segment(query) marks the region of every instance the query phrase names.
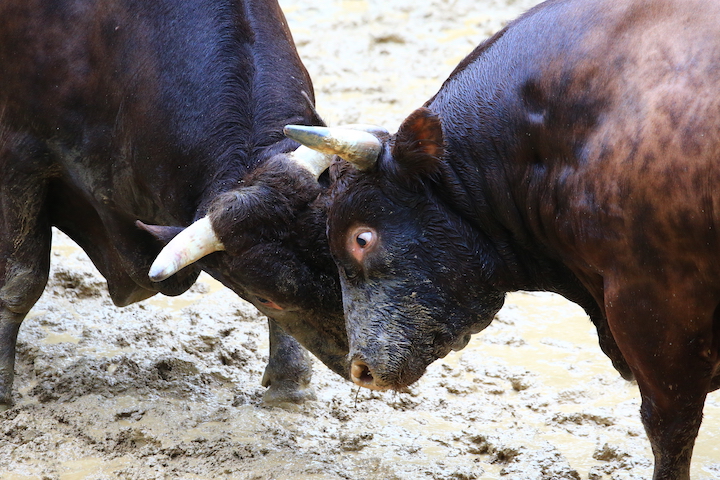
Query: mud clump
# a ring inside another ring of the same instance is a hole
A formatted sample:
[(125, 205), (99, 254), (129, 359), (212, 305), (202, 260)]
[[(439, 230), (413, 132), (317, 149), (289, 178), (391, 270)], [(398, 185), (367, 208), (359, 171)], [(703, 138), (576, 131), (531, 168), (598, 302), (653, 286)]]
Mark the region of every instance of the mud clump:
[(63, 266), (54, 270), (52, 275), (49, 279), (47, 288), (54, 290), (59, 294), (69, 299), (83, 299), (97, 297), (101, 296), (106, 288), (105, 282), (89, 271), (79, 271), (72, 268)]

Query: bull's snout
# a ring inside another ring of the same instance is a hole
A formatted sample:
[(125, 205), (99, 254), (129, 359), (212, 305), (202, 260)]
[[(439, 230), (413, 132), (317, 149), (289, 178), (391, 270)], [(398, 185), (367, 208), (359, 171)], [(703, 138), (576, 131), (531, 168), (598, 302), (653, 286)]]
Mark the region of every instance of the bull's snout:
[(356, 358), (352, 361), (351, 365), (350, 376), (353, 382), (359, 386), (375, 390), (386, 390), (390, 387), (382, 384), (379, 380), (373, 373), (373, 372), (366, 362)]

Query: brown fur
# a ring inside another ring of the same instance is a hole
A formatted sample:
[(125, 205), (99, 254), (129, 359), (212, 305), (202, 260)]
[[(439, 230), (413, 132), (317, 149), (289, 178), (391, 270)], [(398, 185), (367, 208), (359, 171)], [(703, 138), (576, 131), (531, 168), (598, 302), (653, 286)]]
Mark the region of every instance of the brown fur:
[[(502, 303), (503, 292), (522, 289), (556, 291), (583, 306), (597, 327), (601, 346), (625, 378), (636, 377), (643, 401), (641, 414), (655, 454), (655, 480), (688, 480), (692, 447), (700, 425), (705, 394), (720, 386), (720, 238), (717, 231), (720, 221), (720, 5), (713, 0), (551, 0), (535, 8), (482, 45), (459, 65), (437, 94), (403, 124), (394, 141), (408, 145), (427, 136), (427, 126), (441, 118), (445, 156), (439, 160), (420, 153), (394, 151), (379, 161), (377, 172), (346, 172), (337, 183), (329, 218), (330, 246), (342, 272), (363, 271), (357, 278), (342, 277), (352, 356), (377, 386), (399, 388), (420, 377), (426, 365), (469, 332), (487, 324)], [(362, 257), (362, 267), (346, 252), (347, 233), (357, 228), (373, 228), (381, 241)], [(419, 301), (425, 308), (420, 320), (411, 319)], [(383, 308), (373, 310), (376, 298)]]

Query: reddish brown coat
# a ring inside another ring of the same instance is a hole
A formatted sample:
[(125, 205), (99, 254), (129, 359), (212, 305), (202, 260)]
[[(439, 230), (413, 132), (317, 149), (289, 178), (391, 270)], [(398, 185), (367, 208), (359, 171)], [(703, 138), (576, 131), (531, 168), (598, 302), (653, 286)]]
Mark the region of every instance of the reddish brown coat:
[[(346, 169), (337, 182), (329, 219), (330, 248), (340, 267), (355, 381), (374, 388), (400, 388), (418, 378), (431, 361), (463, 343), (464, 337), (485, 327), (502, 304), (504, 292), (521, 289), (555, 291), (582, 305), (598, 328), (601, 346), (625, 378), (636, 377), (643, 400), (642, 415), (655, 455), (655, 479), (688, 479), (692, 448), (700, 423), (706, 393), (720, 387), (720, 123), (720, 4), (714, 0), (550, 0), (529, 12), (468, 55), (424, 108), (413, 113), (391, 139), (375, 170), (362, 173)], [(356, 249), (357, 235), (363, 235), (362, 255)]]

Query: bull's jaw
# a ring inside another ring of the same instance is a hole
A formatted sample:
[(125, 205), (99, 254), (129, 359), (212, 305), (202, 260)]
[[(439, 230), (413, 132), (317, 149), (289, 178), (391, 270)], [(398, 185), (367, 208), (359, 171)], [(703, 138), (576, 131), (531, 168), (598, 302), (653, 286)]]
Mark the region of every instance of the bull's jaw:
[(434, 360), (417, 365), (413, 365), (407, 370), (413, 373), (403, 372), (399, 374), (395, 374), (391, 371), (383, 371), (382, 364), (373, 364), (364, 360), (362, 354), (356, 354), (352, 356), (350, 371), (350, 378), (356, 385), (373, 390), (382, 391), (392, 390), (402, 392), (407, 391), (407, 387), (421, 378), (427, 367)]
[(469, 333), (458, 337), (456, 341), (449, 345), (435, 345), (430, 356), (424, 359), (417, 357), (413, 358), (410, 351), (406, 356), (397, 355), (393, 358), (404, 367), (397, 368), (398, 374), (393, 370), (387, 370), (387, 366), (381, 361), (367, 361), (366, 358), (375, 360), (375, 356), (351, 348), (350, 361), (350, 379), (357, 385), (369, 389), (383, 391), (389, 390), (404, 391), (407, 387), (421, 378), (430, 364), (436, 360), (445, 357), (452, 351), (462, 350), (469, 342), (471, 336)]
[(401, 391), (419, 379), (424, 374), (426, 367), (436, 359), (435, 355), (427, 355), (420, 349), (414, 350), (410, 343), (413, 339), (396, 330), (387, 330), (382, 328), (384, 321), (380, 319), (372, 324), (380, 328), (354, 330), (358, 335), (350, 336), (350, 379), (359, 386), (375, 390), (392, 390)]

